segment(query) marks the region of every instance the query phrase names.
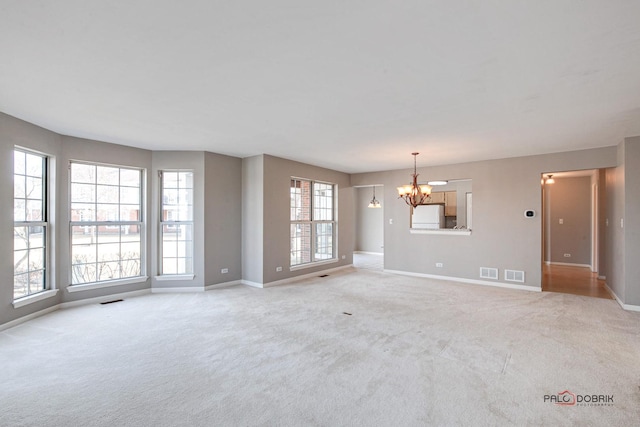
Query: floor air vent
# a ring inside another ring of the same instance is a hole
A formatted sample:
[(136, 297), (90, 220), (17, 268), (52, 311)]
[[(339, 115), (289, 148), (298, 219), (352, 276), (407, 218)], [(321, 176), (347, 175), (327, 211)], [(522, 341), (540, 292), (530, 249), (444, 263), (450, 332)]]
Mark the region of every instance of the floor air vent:
[(496, 268), (481, 267), (480, 270), (480, 277), (482, 278), (498, 280), (498, 269)]
[(99, 303), (102, 305), (103, 305), (115, 303), (124, 301), (121, 299), (117, 299), (115, 300), (104, 302)]
[(505, 270), (505, 281), (523, 282), (525, 281), (524, 276), (525, 276), (524, 271), (510, 270)]

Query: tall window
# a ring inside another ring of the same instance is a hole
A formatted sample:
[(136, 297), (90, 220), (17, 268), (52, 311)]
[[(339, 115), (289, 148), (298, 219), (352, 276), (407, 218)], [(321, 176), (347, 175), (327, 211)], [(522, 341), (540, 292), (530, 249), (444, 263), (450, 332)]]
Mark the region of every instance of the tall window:
[(144, 275), (143, 256), (144, 240), (142, 234), (144, 230), (142, 219), (142, 171), (137, 169), (72, 162), (70, 166), (71, 196), (70, 216), (71, 240), (71, 277), (72, 285), (100, 282), (137, 277)]
[(48, 287), (46, 270), (47, 266), (47, 241), (48, 223), (47, 200), (47, 157), (15, 148), (14, 153), (14, 300), (46, 290)]
[(193, 274), (193, 233), (194, 229), (193, 218), (193, 171), (161, 171), (161, 238), (161, 275), (172, 275)]
[(335, 240), (336, 230), (334, 194), (336, 189), (334, 184), (324, 183), (301, 179), (292, 178), (290, 189), (290, 212), (291, 228), (290, 234), (291, 266), (306, 264), (335, 258)]

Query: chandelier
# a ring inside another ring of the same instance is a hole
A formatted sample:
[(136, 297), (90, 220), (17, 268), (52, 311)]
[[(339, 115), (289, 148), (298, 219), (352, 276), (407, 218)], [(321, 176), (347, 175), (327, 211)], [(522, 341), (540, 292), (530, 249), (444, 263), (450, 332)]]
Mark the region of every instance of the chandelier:
[(368, 208), (381, 208), (381, 206), (380, 202), (376, 199), (375, 194), (375, 185), (373, 188), (373, 197), (371, 201), (369, 203)]
[(397, 188), (399, 194), (399, 198), (403, 198), (407, 204), (415, 208), (419, 205), (424, 204), (430, 196), (432, 187), (426, 184), (418, 185), (417, 177), (418, 177), (416, 166), (416, 158), (419, 153), (417, 152), (411, 153), (414, 157), (414, 172), (412, 176), (413, 179), (411, 184), (402, 186)]

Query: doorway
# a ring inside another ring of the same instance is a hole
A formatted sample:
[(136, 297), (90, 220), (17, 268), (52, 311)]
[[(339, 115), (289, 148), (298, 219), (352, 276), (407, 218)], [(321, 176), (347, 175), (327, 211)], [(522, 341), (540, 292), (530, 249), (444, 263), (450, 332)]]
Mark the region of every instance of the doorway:
[(384, 190), (384, 185), (371, 185), (354, 187), (356, 205), (355, 210), (356, 222), (355, 245), (353, 259), (354, 267), (372, 270), (382, 271), (384, 267), (384, 207), (385, 203)]
[(604, 281), (598, 278), (599, 240), (599, 184), (600, 170), (583, 170), (567, 172), (549, 172), (542, 175), (542, 205), (543, 209), (542, 224), (543, 259), (542, 266), (542, 290), (547, 291), (612, 299)]

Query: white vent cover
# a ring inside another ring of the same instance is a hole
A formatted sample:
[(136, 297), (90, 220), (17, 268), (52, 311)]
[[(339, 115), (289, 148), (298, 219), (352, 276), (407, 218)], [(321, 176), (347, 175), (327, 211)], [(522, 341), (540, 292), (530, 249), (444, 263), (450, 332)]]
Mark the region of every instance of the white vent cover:
[(496, 268), (481, 267), (480, 270), (480, 277), (482, 278), (498, 280), (498, 269)]
[(524, 276), (525, 278), (525, 274), (524, 271), (510, 270), (505, 270), (505, 281), (523, 282), (525, 281)]

